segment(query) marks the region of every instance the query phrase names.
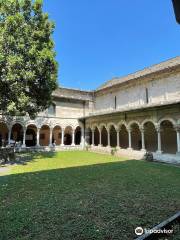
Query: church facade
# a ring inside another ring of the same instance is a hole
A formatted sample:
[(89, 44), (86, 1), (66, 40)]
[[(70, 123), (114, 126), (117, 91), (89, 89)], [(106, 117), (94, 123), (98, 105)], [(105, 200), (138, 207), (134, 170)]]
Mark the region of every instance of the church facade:
[(121, 154), (135, 156), (142, 156), (146, 151), (151, 152), (158, 158), (165, 156), (170, 158), (180, 159), (180, 56), (158, 64), (157, 64), (121, 78), (115, 78), (107, 82), (97, 89), (93, 91), (83, 91), (74, 89), (62, 88), (58, 88), (53, 94), (53, 104), (47, 111), (40, 113), (36, 119), (32, 121), (27, 117), (18, 117), (10, 118), (5, 116), (1, 116), (0, 123), (0, 135), (1, 145), (9, 144), (13, 141), (20, 142), (22, 148), (29, 147), (50, 149), (49, 148), (53, 147), (58, 150), (62, 149), (83, 148), (88, 144), (93, 150), (100, 151), (110, 151), (111, 148), (115, 148)]

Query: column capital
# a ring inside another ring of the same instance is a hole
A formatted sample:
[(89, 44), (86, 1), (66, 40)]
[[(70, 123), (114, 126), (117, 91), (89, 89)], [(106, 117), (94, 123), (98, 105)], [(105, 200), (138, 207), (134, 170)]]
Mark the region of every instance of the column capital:
[(122, 127), (116, 126), (115, 128), (116, 132), (120, 132), (121, 128)]
[(157, 132), (162, 132), (162, 129), (160, 125), (156, 125), (155, 128)]
[(142, 134), (143, 132), (144, 134), (145, 130), (144, 126), (142, 126), (139, 128)]
[(180, 132), (180, 125), (175, 125), (174, 128), (176, 132)]
[(132, 128), (131, 127), (127, 127), (127, 130), (128, 132), (132, 132)]

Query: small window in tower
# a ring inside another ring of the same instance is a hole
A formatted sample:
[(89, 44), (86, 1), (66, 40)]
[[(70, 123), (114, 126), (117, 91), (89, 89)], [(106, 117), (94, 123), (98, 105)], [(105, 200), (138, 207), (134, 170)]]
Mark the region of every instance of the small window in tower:
[(116, 110), (117, 106), (117, 97), (115, 95), (114, 102), (114, 107)]
[(149, 103), (149, 99), (148, 88), (145, 89), (146, 97), (146, 103), (148, 104)]

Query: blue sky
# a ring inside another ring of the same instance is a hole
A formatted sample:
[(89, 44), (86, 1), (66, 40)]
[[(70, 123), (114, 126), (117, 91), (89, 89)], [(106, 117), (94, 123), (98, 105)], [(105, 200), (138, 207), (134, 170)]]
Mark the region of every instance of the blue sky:
[(60, 67), (58, 81), (61, 86), (91, 90), (96, 88), (106, 81), (114, 77), (123, 76), (153, 64), (158, 63), (167, 59), (180, 55), (180, 26), (176, 23), (172, 6), (171, 0), (78, 0), (44, 0), (44, 10), (49, 13), (50, 18), (55, 21), (56, 25), (54, 36), (57, 54), (57, 59)]

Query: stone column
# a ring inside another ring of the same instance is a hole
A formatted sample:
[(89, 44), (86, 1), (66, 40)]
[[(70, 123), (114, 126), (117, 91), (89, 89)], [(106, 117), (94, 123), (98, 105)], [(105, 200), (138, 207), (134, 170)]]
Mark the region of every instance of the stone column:
[(62, 127), (62, 133), (61, 146), (64, 146), (64, 129)]
[(85, 131), (84, 127), (81, 127), (81, 142), (80, 144), (84, 149), (85, 145)]
[(72, 133), (72, 142), (71, 146), (75, 146), (75, 130), (73, 128)]
[(93, 128), (92, 130), (92, 146), (94, 146), (94, 134), (95, 130)]
[(180, 155), (180, 126), (175, 128), (177, 137), (177, 153), (176, 154)]
[(108, 127), (107, 131), (108, 135), (108, 147), (111, 147), (110, 136), (110, 129)]
[(52, 147), (52, 140), (53, 132), (53, 128), (50, 128), (50, 134), (49, 143), (49, 147)]
[(8, 145), (10, 145), (11, 135), (12, 131), (12, 127), (9, 127), (8, 136)]
[(102, 130), (103, 129), (99, 128), (99, 145), (101, 148), (102, 144)]
[(142, 128), (140, 129), (141, 133), (141, 138), (142, 146), (141, 151), (146, 151), (145, 148), (145, 141), (144, 130), (145, 132), (144, 128)]
[(118, 128), (116, 129), (117, 135), (117, 147), (120, 148), (120, 142), (119, 137), (120, 133), (119, 135), (120, 132), (120, 129)]
[(130, 128), (128, 128), (128, 135), (129, 145), (128, 149), (131, 150), (132, 150), (132, 142), (131, 135), (132, 129)]
[(27, 128), (24, 128), (23, 131), (23, 142), (22, 147), (25, 148), (26, 146), (25, 142), (26, 140), (26, 132)]
[(40, 132), (40, 128), (37, 128), (37, 140), (36, 147), (39, 147), (40, 146), (39, 142)]
[(162, 154), (161, 143), (161, 127), (159, 126), (157, 126), (156, 129), (158, 137), (158, 148), (156, 152), (156, 153), (161, 154)]

